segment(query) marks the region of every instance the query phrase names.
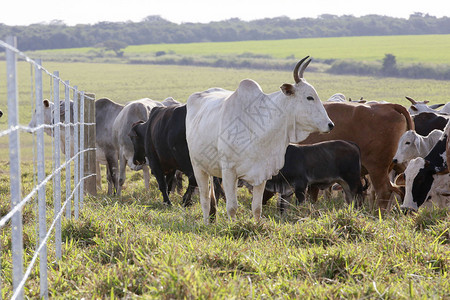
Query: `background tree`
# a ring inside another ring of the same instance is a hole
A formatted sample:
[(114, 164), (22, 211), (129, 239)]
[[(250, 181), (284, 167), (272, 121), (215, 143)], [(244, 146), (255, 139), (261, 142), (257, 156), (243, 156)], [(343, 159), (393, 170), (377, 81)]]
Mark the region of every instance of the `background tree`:
[(388, 76), (394, 76), (398, 75), (398, 70), (396, 61), (396, 57), (392, 54), (385, 54), (385, 56), (383, 59), (382, 70), (383, 75)]
[(102, 43), (102, 47), (103, 47), (108, 51), (114, 51), (117, 57), (123, 57), (124, 52), (123, 49), (127, 47), (127, 44), (123, 42), (115, 40), (109, 40)]

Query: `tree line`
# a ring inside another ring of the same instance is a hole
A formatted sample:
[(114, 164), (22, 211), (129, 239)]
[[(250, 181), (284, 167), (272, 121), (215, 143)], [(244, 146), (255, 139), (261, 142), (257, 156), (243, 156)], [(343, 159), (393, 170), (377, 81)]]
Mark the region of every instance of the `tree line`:
[(421, 13), (414, 13), (407, 19), (376, 15), (368, 15), (360, 17), (349, 15), (340, 16), (328, 14), (323, 14), (316, 18), (309, 18), (291, 19), (287, 17), (268, 18), (251, 21), (244, 21), (237, 18), (217, 22), (203, 23), (187, 23), (177, 24), (164, 19), (159, 16), (149, 16), (138, 22), (100, 22), (92, 25), (88, 24), (80, 24), (73, 26), (69, 26), (58, 20), (24, 26), (10, 26), (0, 23), (0, 39), (4, 40), (7, 35), (17, 36), (19, 49), (25, 51), (32, 50), (55, 49), (82, 47), (93, 47), (109, 41), (114, 41), (129, 45), (134, 45), (166, 43), (217, 42), (229, 41), (264, 40), (321, 37), (363, 36), (388, 35), (443, 34), (450, 34), (450, 17), (439, 18)]

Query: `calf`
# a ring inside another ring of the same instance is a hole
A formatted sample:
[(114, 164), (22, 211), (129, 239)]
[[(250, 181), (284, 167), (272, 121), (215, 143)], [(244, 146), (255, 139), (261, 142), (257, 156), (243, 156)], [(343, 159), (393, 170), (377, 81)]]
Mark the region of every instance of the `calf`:
[(409, 130), (403, 134), (399, 141), (397, 151), (393, 159), (393, 164), (400, 164), (409, 162), (412, 159), (418, 157), (424, 157), (428, 154), (438, 141), (442, 135), (444, 131), (435, 129), (428, 135), (424, 137), (418, 134), (413, 130)]
[(186, 140), (186, 105), (175, 105), (168, 107), (157, 107), (153, 108), (148, 119), (145, 123), (139, 122), (133, 125), (129, 135), (133, 143), (134, 151), (133, 162), (137, 165), (144, 165), (147, 159), (152, 172), (155, 176), (165, 204), (171, 205), (168, 195), (168, 191), (167, 180), (172, 179), (178, 169), (182, 172), (189, 178), (189, 185), (186, 192), (183, 197), (183, 205), (187, 206), (192, 204), (191, 199), (192, 194), (197, 184), (193, 171)]
[[(352, 200), (358, 199), (357, 204), (362, 200), (362, 196), (363, 188), (361, 182), (361, 174), (360, 151), (359, 147), (355, 143), (340, 140), (328, 141), (306, 146), (293, 145), (289, 145), (286, 152), (284, 166), (277, 175), (273, 176), (266, 184), (263, 204), (276, 192), (280, 193), (282, 197), (290, 197), (294, 192), (299, 203), (303, 202), (305, 198), (305, 191), (308, 186), (324, 189), (335, 183), (339, 183), (342, 187), (344, 191), (346, 200), (349, 204)], [(284, 210), (284, 201), (279, 201), (280, 211)]]
[(441, 138), (425, 158), (421, 158), (419, 157), (411, 160), (406, 169), (404, 174), (405, 180), (405, 189), (406, 191), (404, 201), (401, 207), (404, 209), (409, 209), (416, 210), (426, 201), (431, 199), (430, 195), (433, 191), (433, 185), (439, 175), (448, 172), (446, 153), (447, 139), (447, 135), (445, 132)]

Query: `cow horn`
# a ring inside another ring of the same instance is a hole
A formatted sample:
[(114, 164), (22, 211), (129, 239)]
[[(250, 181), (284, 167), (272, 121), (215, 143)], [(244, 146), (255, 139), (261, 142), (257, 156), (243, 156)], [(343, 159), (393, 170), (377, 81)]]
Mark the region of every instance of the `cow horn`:
[(406, 96), (404, 97), (411, 102), (413, 104), (417, 104), (417, 101), (416, 101), (410, 97)]
[(293, 72), (294, 74), (294, 79), (296, 83), (299, 83), (301, 78), (303, 78), (303, 74), (306, 68), (311, 61), (311, 59), (310, 59), (305, 63), (304, 63), (309, 57), (308, 55), (301, 60), (299, 61), (295, 67)]

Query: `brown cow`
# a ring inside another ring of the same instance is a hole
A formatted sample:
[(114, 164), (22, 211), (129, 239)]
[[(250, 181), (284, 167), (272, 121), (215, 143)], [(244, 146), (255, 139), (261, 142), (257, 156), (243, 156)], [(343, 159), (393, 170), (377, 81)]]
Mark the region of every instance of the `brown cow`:
[(390, 199), (392, 192), (402, 195), (401, 191), (397, 188), (392, 186), (388, 176), (393, 166), (392, 161), (397, 149), (398, 142), (403, 133), (408, 130), (414, 129), (414, 125), (410, 116), (406, 108), (398, 104), (386, 103), (360, 104), (346, 102), (348, 103), (324, 103), (325, 108), (329, 116), (336, 126), (329, 134), (311, 134), (302, 144), (310, 144), (328, 140), (336, 140), (340, 139), (354, 142), (360, 147), (362, 170), (366, 171), (370, 176), (373, 187), (377, 195), (378, 207), (384, 210), (390, 209)]

